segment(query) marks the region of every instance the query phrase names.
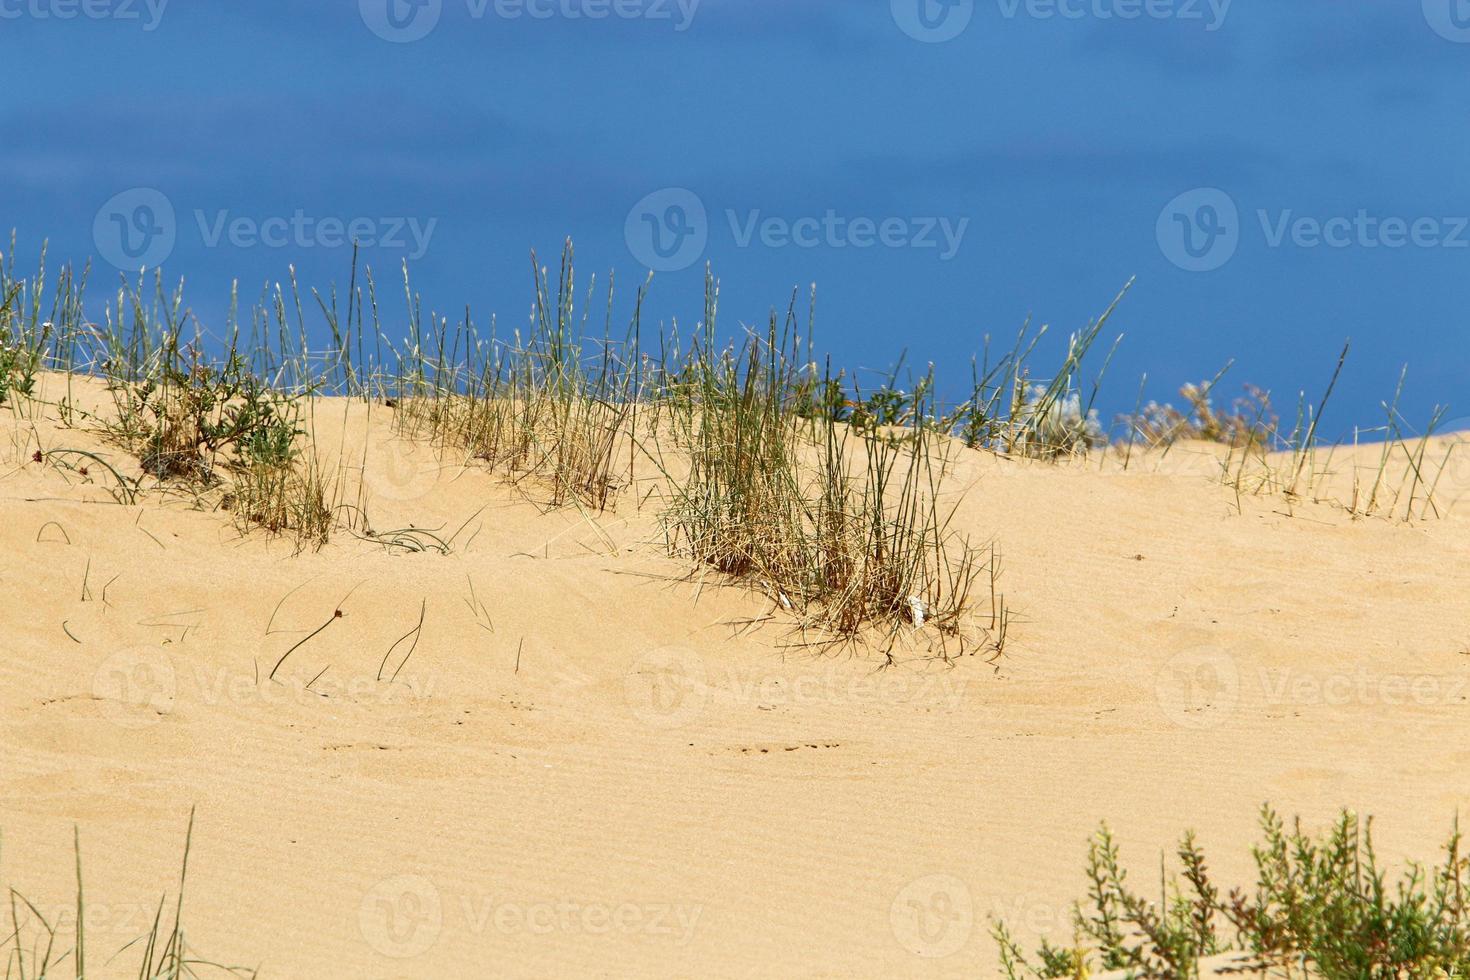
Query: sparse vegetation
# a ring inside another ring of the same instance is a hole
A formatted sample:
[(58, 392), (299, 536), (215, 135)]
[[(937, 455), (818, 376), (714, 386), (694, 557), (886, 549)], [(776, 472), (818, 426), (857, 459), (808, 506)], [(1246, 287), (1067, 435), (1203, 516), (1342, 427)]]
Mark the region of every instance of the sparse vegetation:
[(1199, 384), (1187, 383), (1178, 390), (1187, 408), (1177, 409), (1171, 404), (1148, 403), (1139, 414), (1125, 420), (1147, 448), (1167, 447), (1179, 441), (1201, 441), (1219, 443), (1237, 450), (1264, 452), (1270, 450), (1278, 439), (1279, 419), (1272, 406), (1269, 392), (1250, 384), (1243, 385), (1244, 395), (1235, 399), (1228, 410), (1217, 408), (1213, 402), (1214, 381)]
[(177, 331), (166, 338), (166, 345), (154, 354), (159, 363), (108, 378), (118, 411), (107, 423), (113, 437), (139, 459), (143, 471), (162, 480), (175, 479), (197, 480), (209, 486), (221, 480), (216, 469), (227, 452), (230, 467), (245, 472), (282, 469), (296, 456), (298, 397), (274, 391), (244, 369), (243, 357), (231, 352), (220, 367), (204, 363), (197, 347), (180, 351)]
[[(592, 348), (585, 339), (586, 311), (577, 319), (572, 248), (567, 243), (554, 290), (532, 254), (536, 300), (528, 333), (507, 345), (492, 337), (482, 341), (468, 316), (446, 341), (447, 322), (438, 322), (435, 354), (403, 367), (392, 383), (399, 425), (406, 434), (429, 438), (437, 445), (482, 462), (514, 481), (532, 479), (546, 489), (550, 505), (559, 506), (575, 502), (603, 512), (614, 504), (617, 492), (630, 484), (642, 391), (638, 345), (639, 317), (646, 286), (639, 288), (631, 321), (620, 343), (609, 336), (615, 289), (609, 278), (604, 335)], [(413, 349), (422, 351), (416, 301), (410, 321)], [(596, 287), (595, 277), (588, 287), (589, 304)]]
[[(101, 376), (112, 396), (111, 411), (84, 411), (68, 396), (56, 404), (64, 422), (90, 424), (137, 461), (138, 478), (121, 465), (106, 464), (128, 500), (144, 490), (143, 479), (186, 488), (203, 502), (228, 510), (239, 527), (290, 537), (297, 548), (321, 547), (339, 526), (372, 538), (366, 490), (349, 486), (347, 462), (319, 455), (313, 395), (337, 394), (389, 413), (399, 434), (499, 474), (547, 504), (603, 513), (624, 504), (658, 504), (670, 552), (761, 588), (818, 641), (851, 639), (876, 626), (892, 640), (916, 626), (967, 649), (978, 601), (988, 593), (992, 633), (1003, 619), (990, 553), (950, 530), (960, 488), (945, 485), (957, 453), (965, 449), (1042, 460), (1080, 458), (1108, 444), (1094, 404), (1112, 352), (1088, 386), (1082, 365), (1127, 289), (1095, 321), (1069, 338), (1061, 365), (1038, 377), (1031, 362), (1046, 329), (1023, 326), (1009, 350), (974, 364), (968, 398), (945, 404), (932, 368), (904, 376), (903, 361), (868, 391), (855, 377), (817, 364), (812, 315), (799, 327), (795, 302), (734, 344), (718, 332), (719, 284), (707, 275), (704, 309), (686, 345), (676, 322), (647, 350), (640, 325), (649, 283), (637, 287), (625, 327), (614, 330), (615, 289), (609, 276), (596, 330), (588, 329), (598, 282), (589, 281), (581, 304), (570, 242), (553, 276), (533, 258), (535, 296), (529, 326), (506, 341), (482, 335), (468, 312), (454, 320), (426, 309), (404, 270), (406, 337), (395, 347), (371, 270), (354, 267), (346, 295), (312, 293), (332, 344), (314, 353), (296, 275), (264, 291), (243, 325), (233, 296), (223, 340), (212, 339), (160, 276), (119, 288), (100, 325), (84, 317), (86, 276), (62, 270), (45, 313), (46, 261), (29, 281), (15, 278), (13, 243), (0, 277), (0, 395), (31, 398), (41, 368)], [(1317, 459), (1321, 405), (1300, 410), (1296, 428), (1283, 437), (1268, 394), (1253, 388), (1228, 411), (1213, 408), (1212, 383), (1182, 388), (1187, 410), (1150, 404), (1127, 423), (1147, 449), (1200, 438), (1229, 446), (1221, 476), (1239, 493), (1279, 492), (1291, 499), (1319, 499), (1318, 478), (1331, 468)], [(1411, 475), (1391, 488), (1385, 468), (1351, 503), (1354, 513), (1426, 514), (1435, 508), (1423, 441), (1415, 452), (1403, 447)], [(435, 545), (410, 526), (406, 551)], [(1290, 466), (1273, 462), (1266, 449), (1289, 449)], [(1390, 407), (1391, 438), (1401, 431)]]
[[(1240, 495), (1278, 494), (1292, 505), (1302, 501), (1337, 505), (1355, 518), (1375, 517), (1405, 521), (1443, 515), (1436, 494), (1439, 475), (1444, 471), (1455, 445), (1449, 443), (1439, 461), (1430, 459), (1431, 440), (1447, 414), (1446, 408), (1436, 407), (1422, 432), (1417, 433), (1398, 410), (1408, 370), (1402, 371), (1392, 401), (1384, 404), (1386, 424), (1378, 429), (1354, 433), (1354, 446), (1363, 434), (1377, 437), (1378, 463), (1371, 471), (1355, 465), (1344, 482), (1333, 464), (1340, 443), (1322, 439), (1320, 424), (1347, 359), (1351, 345), (1344, 346), (1322, 397), (1315, 406), (1300, 396), (1293, 426), (1286, 432), (1274, 421), (1267, 428), (1271, 437), (1265, 444), (1252, 439), (1231, 441), (1228, 455), (1221, 462), (1222, 481)], [(1255, 400), (1252, 408), (1259, 416), (1270, 410), (1267, 396)]]
[(160, 897), (149, 930), (131, 939), (118, 949), (96, 949), (87, 941), (88, 903), (84, 892), (80, 831), (74, 834), (76, 902), (69, 914), (48, 916), (14, 886), (9, 887), (9, 934), (2, 945), (7, 959), (5, 977), (28, 978), (60, 977), (64, 972), (79, 979), (97, 975), (101, 968), (120, 968), (125, 959), (136, 958), (135, 976), (149, 980), (179, 980), (209, 975), (255, 977), (256, 970), (226, 966), (200, 958), (186, 941), (183, 925), (184, 896), (194, 819), (191, 811), (177, 893), (171, 903), (167, 894)]
[(242, 533), (256, 527), (272, 534), (290, 536), (298, 549), (325, 546), (333, 529), (338, 523), (339, 508), (335, 503), (342, 497), (341, 474), (334, 480), (329, 478), (326, 466), (314, 457), (275, 463), (255, 462), (239, 469), (233, 474), (228, 493), (221, 499), (221, 505), (232, 513)]
[(8, 346), (0, 338), (0, 406), (10, 401), (13, 393), (28, 398), (34, 391), (37, 369), (36, 359), (25, 351), (18, 347)]
[(993, 923), (1003, 972), (1009, 978), (1080, 978), (1099, 968), (1142, 980), (1175, 980), (1200, 976), (1200, 960), (1221, 953), (1238, 953), (1234, 971), (1271, 971), (1271, 975), (1332, 980), (1386, 980), (1464, 976), (1470, 968), (1470, 912), (1465, 901), (1470, 885), (1470, 859), (1463, 854), (1457, 825), (1445, 846), (1443, 863), (1432, 866), (1412, 864), (1394, 880), (1373, 849), (1372, 823), (1344, 810), (1326, 834), (1311, 836), (1298, 821), (1288, 827), (1274, 809), (1264, 806), (1261, 815), (1262, 842), (1252, 849), (1258, 877), (1252, 889), (1237, 887), (1225, 892), (1213, 881), (1203, 852), (1193, 834), (1186, 834), (1176, 852), (1182, 877), (1163, 885), (1158, 899), (1149, 899), (1132, 889), (1111, 832), (1104, 826), (1088, 845), (1089, 896), (1074, 909), (1074, 939), (1066, 947), (1044, 942), (1033, 958), (1025, 955), (1002, 922)]
[(687, 467), (678, 473), (668, 470), (671, 499), (663, 518), (669, 550), (727, 574), (757, 583), (782, 607), (798, 614), (806, 625), (849, 639), (872, 625), (886, 626), (892, 639), (902, 625), (932, 625), (943, 637), (958, 637), (962, 651), (974, 584), (987, 570), (976, 547), (949, 528), (951, 509), (941, 507), (939, 485), (946, 450), (931, 425), (933, 377), (925, 377), (906, 401), (916, 423), (902, 429), (903, 439), (876, 423), (849, 426), (830, 411), (810, 411), (810, 392), (832, 390), (831, 378), (813, 379), (813, 365), (800, 359), (793, 303), (782, 326), (773, 313), (764, 336), (752, 333), (741, 347), (720, 347), (716, 339), (718, 288), (712, 281), (707, 286), (704, 332), (680, 366), (669, 399), (672, 441), (687, 454)]

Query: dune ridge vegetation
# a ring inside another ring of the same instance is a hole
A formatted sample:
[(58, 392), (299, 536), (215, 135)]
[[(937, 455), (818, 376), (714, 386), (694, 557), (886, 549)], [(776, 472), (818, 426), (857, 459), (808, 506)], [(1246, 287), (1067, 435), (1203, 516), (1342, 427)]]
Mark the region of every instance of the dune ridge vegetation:
[[(615, 281), (578, 283), (570, 240), (553, 270), (532, 257), (534, 301), (528, 326), (503, 338), (494, 319), (483, 330), (468, 311), (454, 319), (427, 306), (402, 268), (402, 314), (390, 316), (372, 271), (354, 259), (347, 289), (302, 292), (292, 268), (285, 284), (270, 284), (243, 313), (236, 285), (222, 333), (205, 328), (185, 305), (182, 283), (167, 289), (161, 272), (121, 284), (92, 321), (86, 293), (90, 270), (65, 267), (50, 282), (44, 247), (34, 276), (16, 275), (14, 235), (0, 262), (0, 402), (25, 413), (43, 369), (103, 378), (112, 397), (112, 411), (85, 416), (68, 397), (55, 405), (64, 423), (93, 425), (138, 463), (135, 467), (48, 451), (41, 460), (56, 465), (101, 464), (124, 499), (159, 485), (230, 513), (241, 530), (288, 536), (298, 549), (320, 547), (339, 529), (415, 550), (448, 550), (450, 543), (429, 533), (374, 529), (360, 478), (367, 461), (328, 460), (316, 449), (316, 395), (346, 396), (392, 411), (401, 434), (503, 475), (548, 505), (592, 512), (657, 503), (669, 553), (752, 584), (805, 627), (851, 640), (875, 625), (890, 638), (924, 624), (947, 645), (999, 647), (1007, 616), (996, 585), (995, 543), (967, 541), (952, 530), (944, 480), (956, 453), (970, 451), (1051, 461), (1094, 456), (1129, 467), (1136, 455), (1199, 440), (1227, 446), (1218, 476), (1239, 495), (1278, 493), (1290, 500), (1323, 500), (1334, 453), (1318, 429), (1342, 362), (1319, 403), (1300, 398), (1293, 426), (1282, 426), (1268, 392), (1252, 389), (1228, 411), (1214, 408), (1211, 397), (1221, 377), (1181, 389), (1186, 409), (1149, 403), (1105, 430), (1095, 404), (1119, 336), (1090, 377), (1083, 367), (1128, 287), (1086, 328), (1069, 336), (1061, 364), (1038, 369), (1034, 357), (1047, 328), (1024, 323), (1010, 347), (993, 352), (988, 337), (959, 403), (943, 402), (933, 367), (905, 372), (903, 360), (870, 387), (815, 352), (815, 291), (726, 339), (719, 329), (719, 282), (707, 270), (702, 308), (692, 331), (673, 320), (647, 339), (642, 319), (652, 276), (636, 286), (626, 321), (616, 321)], [(1381, 462), (1371, 480), (1354, 475), (1351, 499), (1338, 502), (1356, 516), (1429, 517), (1439, 513), (1427, 447), (1442, 410), (1416, 441), (1396, 408), (1403, 382), (1387, 411)], [(638, 479), (644, 464), (654, 466), (658, 481)], [(981, 604), (979, 632), (965, 628)]]
[[(222, 333), (211, 332), (186, 308), (181, 285), (166, 289), (161, 273), (121, 284), (92, 321), (85, 293), (90, 272), (66, 267), (50, 282), (44, 248), (34, 276), (16, 275), (14, 240), (0, 267), (0, 338), (5, 396), (21, 415), (34, 409), (35, 376), (44, 369), (104, 379), (112, 411), (85, 413), (67, 396), (54, 406), (64, 424), (93, 426), (137, 463), (76, 459), (67, 449), (40, 451), (43, 464), (101, 464), (120, 500), (160, 487), (229, 513), (241, 528), (288, 536), (298, 548), (319, 547), (337, 530), (373, 537), (368, 500), (348, 461), (324, 459), (315, 449), (316, 395), (355, 398), (393, 412), (400, 433), (501, 474), (549, 506), (571, 506), (593, 513), (657, 502), (669, 553), (751, 584), (821, 639), (852, 640), (875, 629), (890, 641), (924, 627), (948, 653), (1002, 646), (1007, 616), (996, 586), (996, 548), (956, 534), (941, 481), (959, 447), (1046, 458), (1083, 454), (1099, 442), (1095, 413), (1080, 402), (1081, 364), (1115, 306), (1070, 341), (1063, 365), (1038, 382), (1027, 364), (1042, 331), (1022, 330), (1010, 352), (976, 365), (972, 398), (941, 410), (931, 368), (909, 392), (897, 387), (898, 369), (872, 392), (817, 362), (813, 342), (815, 294), (801, 324), (797, 294), (761, 328), (745, 327), (733, 342), (718, 333), (719, 283), (707, 272), (702, 315), (687, 336), (676, 320), (647, 342), (641, 320), (650, 279), (637, 286), (626, 326), (614, 327), (616, 290), (610, 276), (594, 321), (595, 276), (580, 294), (569, 241), (554, 272), (532, 257), (535, 297), (530, 324), (503, 340), (493, 319), (484, 333), (468, 313), (455, 320), (427, 309), (403, 268), (403, 340), (395, 344), (373, 272), (354, 263), (346, 293), (309, 291), (309, 305), (293, 273), (243, 312), (236, 287)], [(657, 476), (635, 488), (637, 473), (647, 465)], [(331, 343), (314, 350), (308, 338), (325, 333)]]

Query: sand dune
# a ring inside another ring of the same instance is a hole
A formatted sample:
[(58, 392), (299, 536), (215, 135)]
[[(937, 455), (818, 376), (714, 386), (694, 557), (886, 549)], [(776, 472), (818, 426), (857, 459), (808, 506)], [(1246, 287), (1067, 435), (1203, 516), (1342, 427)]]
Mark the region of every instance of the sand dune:
[[(1145, 882), (1184, 827), (1197, 828), (1223, 879), (1244, 881), (1260, 803), (1325, 822), (1341, 805), (1378, 814), (1385, 857), (1428, 856), (1469, 796), (1463, 733), (1470, 703), (1470, 503), (1470, 473), (1451, 466), (1436, 492), (1446, 512), (1436, 520), (1356, 520), (1335, 504), (1238, 494), (1211, 477), (1213, 450), (1184, 447), (1170, 460), (1055, 465), (964, 455), (949, 483), (965, 531), (998, 544), (1012, 623), (1003, 657), (932, 658), (916, 639), (891, 667), (859, 651), (824, 655), (796, 643), (779, 609), (753, 591), (689, 573), (658, 547), (656, 514), (627, 495), (606, 515), (539, 507), (533, 492), (399, 438), (388, 408), (322, 400), (314, 421), (343, 459), (366, 459), (365, 500), (373, 527), (458, 531), (451, 554), (410, 553), (345, 533), (317, 552), (235, 531), (227, 514), (175, 492), (118, 504), (97, 464), (81, 472), (31, 460), (35, 450), (79, 449), (137, 468), (87, 428), (0, 410), (0, 703), (5, 711), (1, 871), (42, 910), (72, 906), (72, 825), (81, 827), (90, 941), (109, 953), (145, 931), (160, 889), (176, 877), (189, 808), (197, 807), (187, 907), (189, 942), (221, 961), (262, 967), (262, 977), (985, 977), (997, 972), (988, 919), (1003, 917), (1021, 939), (1068, 938), (1087, 836), (1106, 819)], [(41, 397), (57, 400), (66, 381), (50, 375)], [(1356, 460), (1345, 450), (1332, 465), (1350, 475)]]

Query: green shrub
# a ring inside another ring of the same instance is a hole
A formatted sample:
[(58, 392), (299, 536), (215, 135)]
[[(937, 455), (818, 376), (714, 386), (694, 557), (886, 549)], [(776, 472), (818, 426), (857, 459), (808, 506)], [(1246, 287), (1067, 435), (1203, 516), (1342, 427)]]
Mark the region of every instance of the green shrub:
[(1380, 864), (1373, 843), (1371, 824), (1344, 810), (1327, 833), (1313, 837), (1296, 821), (1289, 829), (1273, 809), (1264, 806), (1261, 815), (1263, 841), (1252, 849), (1258, 878), (1252, 891), (1236, 887), (1225, 896), (1211, 879), (1204, 856), (1191, 833), (1185, 836), (1177, 851), (1183, 876), (1166, 885), (1158, 901), (1142, 897), (1128, 885), (1112, 835), (1104, 825), (1090, 844), (1087, 867), (1089, 897), (1074, 910), (1074, 944), (1066, 949), (1043, 943), (1033, 962), (1021, 951), (1002, 922), (993, 924), (1004, 974), (1011, 979), (1084, 977), (1094, 964), (1130, 977), (1164, 980), (1199, 977), (1199, 960), (1225, 951), (1241, 953), (1245, 967), (1325, 980), (1388, 980), (1466, 976), (1470, 969), (1470, 918), (1465, 899), (1470, 886), (1470, 860), (1462, 854), (1458, 824), (1444, 849), (1444, 863), (1431, 866), (1412, 864), (1393, 881)]

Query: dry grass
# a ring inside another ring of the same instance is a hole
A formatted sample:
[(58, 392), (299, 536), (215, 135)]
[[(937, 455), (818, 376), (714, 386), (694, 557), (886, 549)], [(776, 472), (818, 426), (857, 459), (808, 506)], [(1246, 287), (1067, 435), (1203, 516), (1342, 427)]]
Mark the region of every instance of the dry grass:
[[(622, 341), (616, 345), (605, 332), (594, 350), (584, 339), (586, 312), (578, 323), (571, 243), (567, 243), (554, 291), (549, 284), (546, 271), (535, 264), (536, 301), (529, 332), (505, 346), (492, 337), (482, 344), (468, 318), (446, 339), (447, 324), (437, 333), (437, 356), (398, 376), (395, 397), (401, 431), (482, 462), (516, 482), (532, 480), (547, 490), (549, 503), (558, 507), (574, 501), (599, 511), (606, 510), (632, 478), (633, 445), (638, 435), (639, 382), (637, 340), (643, 289), (639, 290), (633, 318)], [(610, 279), (606, 297), (609, 325), (615, 290)], [(595, 278), (588, 288), (589, 299), (596, 287)]]
[[(764, 336), (751, 335), (740, 348), (716, 346), (717, 288), (709, 284), (703, 336), (680, 365), (668, 404), (674, 443), (687, 454), (688, 468), (678, 475), (668, 471), (671, 496), (663, 517), (668, 550), (729, 575), (753, 582), (810, 629), (835, 639), (854, 639), (873, 626), (886, 633), (890, 644), (906, 631), (929, 625), (943, 640), (955, 639), (960, 653), (972, 639), (970, 616), (979, 578), (995, 570), (967, 540), (950, 529), (951, 510), (942, 509), (938, 492), (945, 451), (954, 445), (923, 424), (904, 431), (904, 439), (838, 421), (830, 413), (812, 412), (809, 392), (828, 389), (830, 378), (816, 384), (801, 360), (791, 309), (782, 328), (774, 314)], [(922, 419), (930, 403), (933, 378), (922, 381), (913, 400)]]
[(104, 968), (119, 969), (118, 962), (135, 957), (137, 976), (146, 980), (179, 980), (215, 974), (254, 978), (256, 971), (247, 968), (231, 967), (200, 958), (186, 942), (183, 925), (184, 896), (194, 819), (191, 811), (176, 897), (170, 902), (167, 893), (160, 897), (149, 931), (127, 942), (121, 949), (96, 950), (89, 946), (85, 931), (89, 905), (84, 893), (80, 833), (74, 835), (76, 904), (69, 922), (53, 914), (50, 918), (13, 886), (9, 888), (10, 933), (0, 945), (7, 957), (5, 979), (47, 978), (70, 974), (78, 980), (96, 975)]
[(257, 464), (233, 472), (228, 490), (221, 500), (221, 506), (233, 515), (238, 529), (243, 533), (258, 529), (273, 535), (290, 537), (298, 551), (320, 548), (328, 542), (332, 531), (343, 524), (344, 475), (341, 471), (329, 476), (328, 467), (314, 456), (273, 465)]

